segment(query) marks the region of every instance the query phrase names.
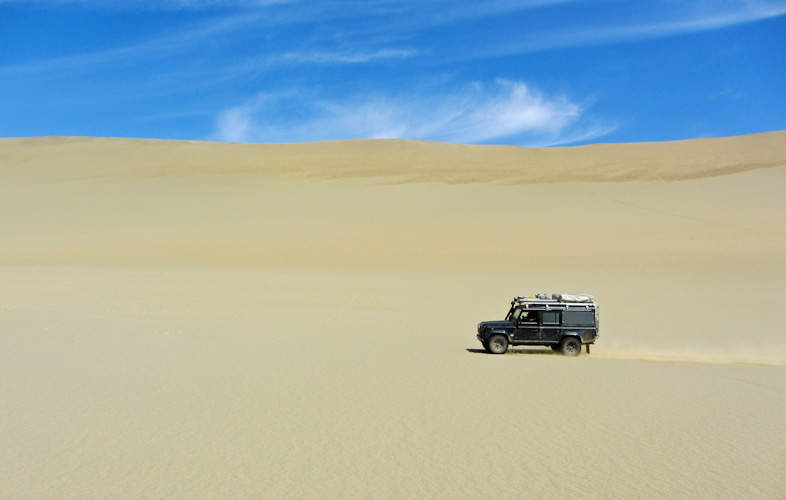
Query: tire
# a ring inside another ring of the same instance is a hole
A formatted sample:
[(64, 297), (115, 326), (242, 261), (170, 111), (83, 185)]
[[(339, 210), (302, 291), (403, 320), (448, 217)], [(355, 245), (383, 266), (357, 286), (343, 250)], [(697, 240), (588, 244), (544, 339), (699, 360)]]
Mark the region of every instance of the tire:
[(491, 336), (487, 342), (488, 347), (488, 351), (493, 354), (504, 354), (508, 347), (508, 340), (506, 336), (500, 334)]
[(569, 337), (564, 339), (561, 345), (561, 351), (564, 355), (569, 356), (577, 356), (580, 354), (582, 345), (578, 338), (573, 337)]

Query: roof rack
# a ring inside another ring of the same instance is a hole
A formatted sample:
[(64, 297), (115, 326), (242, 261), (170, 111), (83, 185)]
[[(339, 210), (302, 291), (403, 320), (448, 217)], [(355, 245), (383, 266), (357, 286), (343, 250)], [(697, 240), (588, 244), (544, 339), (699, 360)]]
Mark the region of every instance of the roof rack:
[(555, 306), (559, 306), (560, 309), (565, 308), (565, 310), (576, 309), (588, 310), (597, 307), (593, 296), (589, 295), (561, 294), (553, 294), (550, 296), (547, 294), (537, 294), (533, 297), (518, 296), (514, 298), (510, 305), (519, 305), (527, 309), (533, 306), (539, 306), (548, 310)]

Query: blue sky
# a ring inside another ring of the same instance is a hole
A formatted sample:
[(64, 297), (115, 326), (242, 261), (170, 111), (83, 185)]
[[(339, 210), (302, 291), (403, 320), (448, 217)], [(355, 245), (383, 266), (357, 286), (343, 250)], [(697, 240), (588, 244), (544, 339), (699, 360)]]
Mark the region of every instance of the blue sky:
[(669, 140), (734, 135), (786, 129), (786, 0), (417, 0), (0, 0), (0, 137), (47, 136), (102, 136), (274, 143), (363, 138), (402, 138), (477, 144), (545, 146)]

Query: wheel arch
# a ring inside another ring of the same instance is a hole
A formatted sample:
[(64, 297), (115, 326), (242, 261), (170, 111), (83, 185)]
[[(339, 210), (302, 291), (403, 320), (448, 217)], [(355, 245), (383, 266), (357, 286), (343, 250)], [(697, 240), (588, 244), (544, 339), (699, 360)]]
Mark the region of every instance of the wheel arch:
[(491, 330), (484, 332), (484, 338), (487, 340), (493, 336), (496, 335), (502, 335), (508, 338), (509, 342), (512, 334), (512, 332), (509, 332), (504, 330), (498, 329), (493, 329), (495, 330)]
[(575, 338), (580, 344), (584, 344), (584, 342), (581, 336), (578, 332), (566, 332), (561, 335), (559, 340), (558, 345), (561, 345), (566, 339), (571, 338)]

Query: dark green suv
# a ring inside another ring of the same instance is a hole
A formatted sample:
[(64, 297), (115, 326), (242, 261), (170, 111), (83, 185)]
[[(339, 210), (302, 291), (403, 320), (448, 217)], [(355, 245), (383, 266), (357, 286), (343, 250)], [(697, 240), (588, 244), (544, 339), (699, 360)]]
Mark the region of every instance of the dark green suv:
[(533, 297), (517, 297), (511, 302), (511, 306), (505, 320), (480, 322), (477, 326), (477, 337), (487, 352), (495, 354), (504, 354), (510, 345), (547, 346), (566, 355), (575, 356), (580, 354), (582, 345), (586, 345), (587, 354), (598, 336), (598, 308), (592, 295), (555, 294), (551, 295), (539, 294)]

